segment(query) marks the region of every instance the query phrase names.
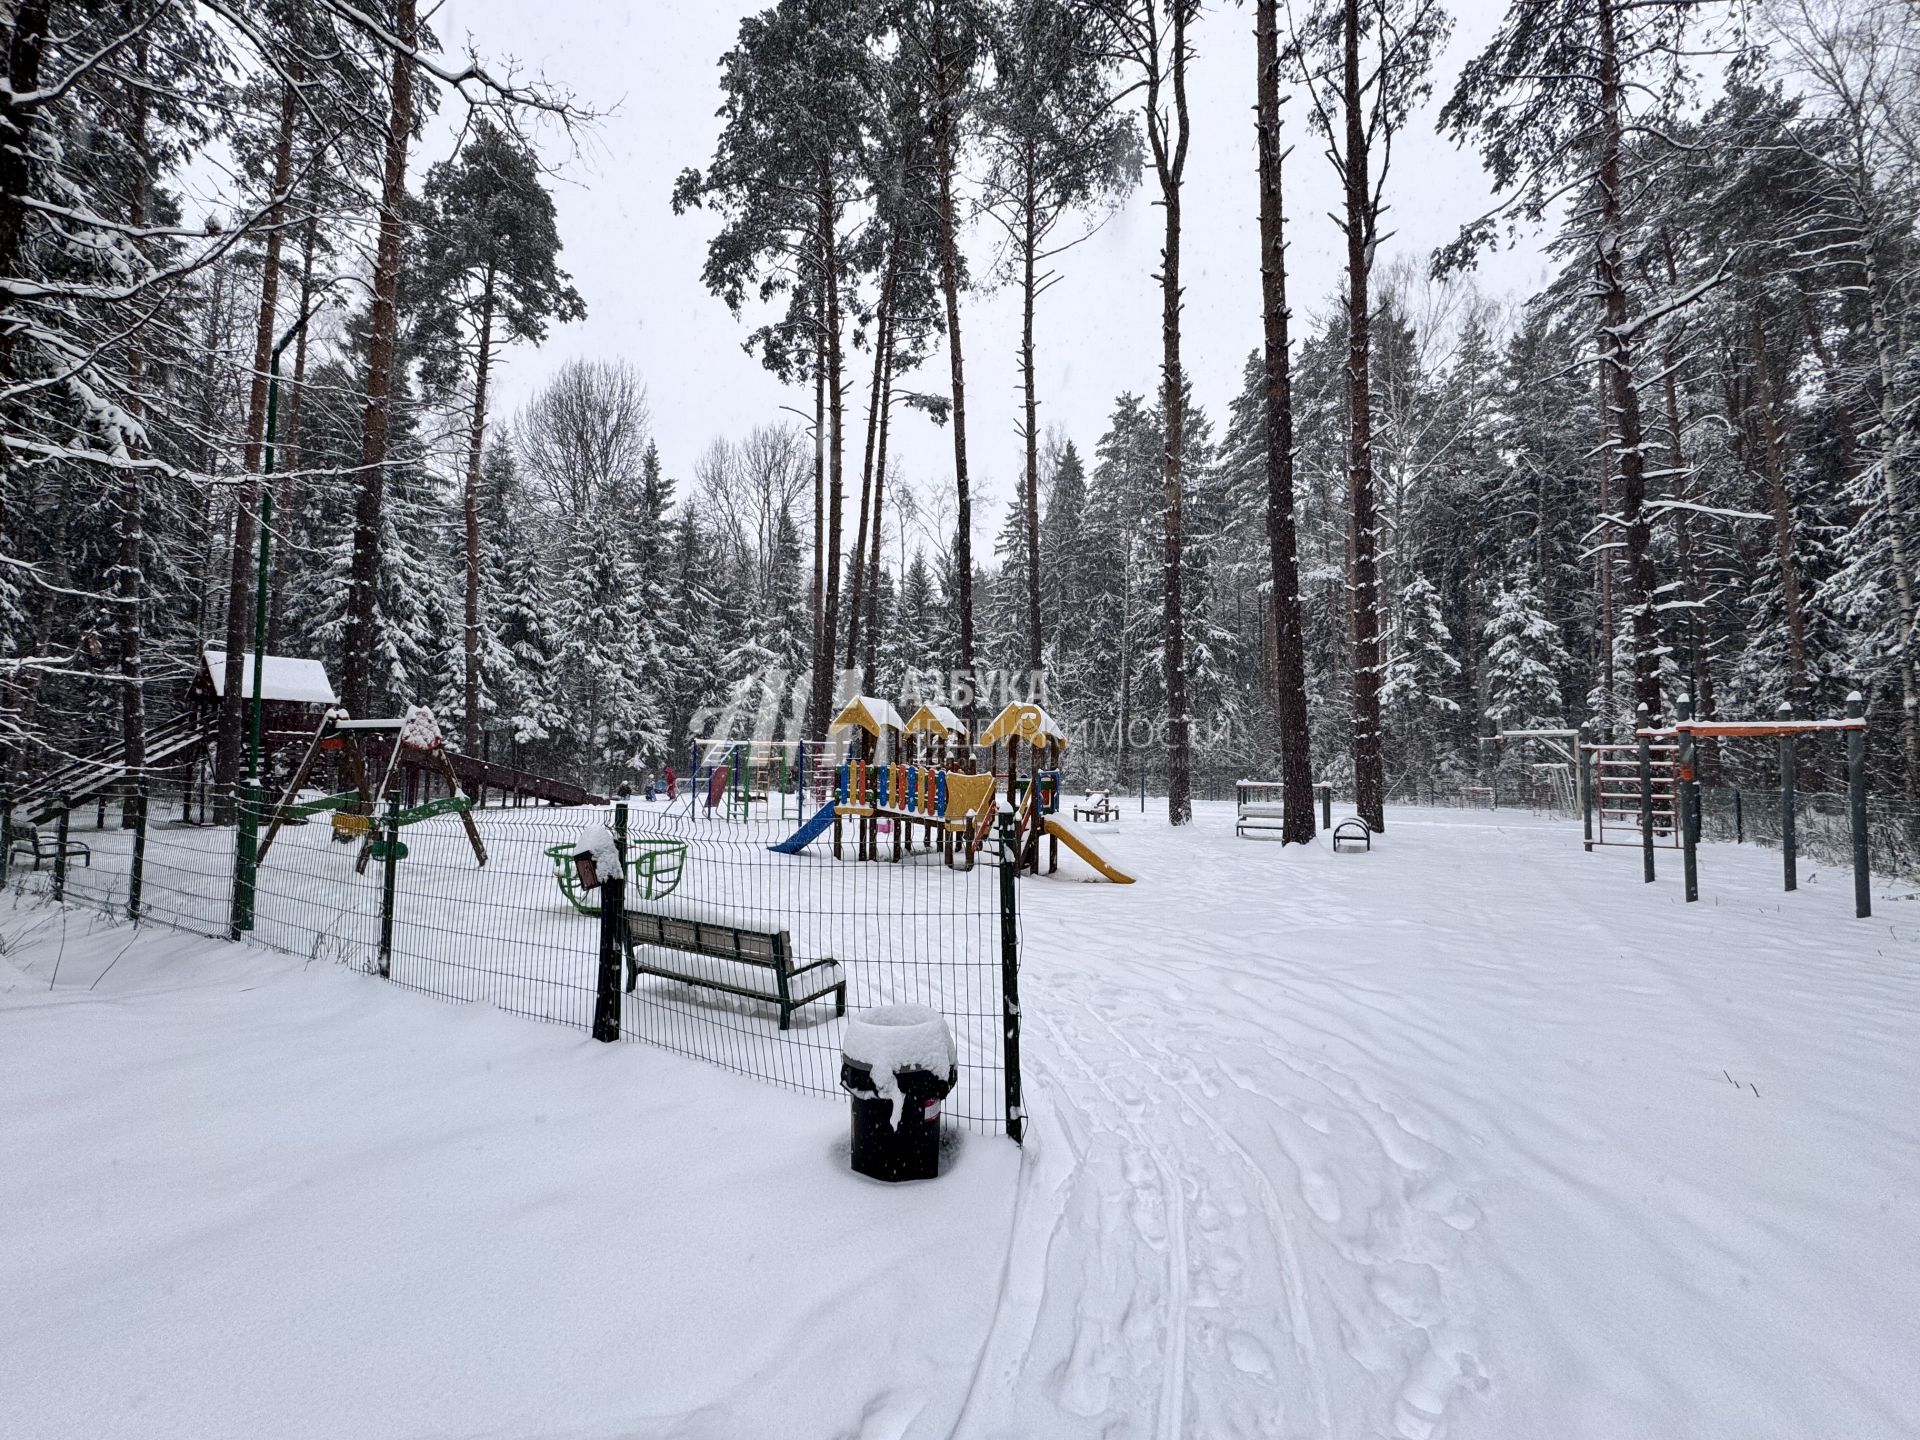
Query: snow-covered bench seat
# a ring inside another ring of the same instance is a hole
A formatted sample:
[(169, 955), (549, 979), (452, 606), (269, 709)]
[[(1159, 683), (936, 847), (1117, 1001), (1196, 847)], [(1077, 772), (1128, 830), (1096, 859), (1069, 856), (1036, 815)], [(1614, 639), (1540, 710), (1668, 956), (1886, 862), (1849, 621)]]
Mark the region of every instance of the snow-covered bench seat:
[(1283, 830), (1284, 808), (1282, 801), (1284, 787), (1280, 782), (1236, 781), (1236, 838), (1266, 832), (1277, 832)]
[(628, 993), (634, 992), (639, 974), (647, 974), (777, 1005), (780, 1029), (787, 1030), (794, 1010), (833, 995), (836, 1015), (845, 1015), (846, 984), (840, 963), (830, 957), (795, 965), (789, 933), (756, 930), (722, 923), (669, 916), (630, 908), (626, 915)]

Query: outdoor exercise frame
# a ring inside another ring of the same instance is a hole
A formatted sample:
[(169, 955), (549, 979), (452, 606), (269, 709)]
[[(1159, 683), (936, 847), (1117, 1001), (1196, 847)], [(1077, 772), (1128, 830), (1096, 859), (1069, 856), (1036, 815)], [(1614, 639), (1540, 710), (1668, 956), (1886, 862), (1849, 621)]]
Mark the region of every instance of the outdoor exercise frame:
[[(1796, 745), (1800, 738), (1832, 734), (1845, 735), (1855, 912), (1858, 919), (1871, 917), (1870, 855), (1866, 805), (1866, 738), (1868, 726), (1860, 691), (1848, 694), (1845, 718), (1834, 720), (1795, 720), (1789, 704), (1783, 702), (1776, 720), (1769, 722), (1695, 720), (1690, 699), (1680, 699), (1674, 725), (1654, 728), (1642, 704), (1636, 736), (1643, 758), (1657, 741), (1670, 741), (1676, 746), (1676, 773), (1686, 902), (1698, 900), (1697, 848), (1701, 823), (1696, 749), (1699, 740), (1774, 738), (1778, 743), (1783, 889), (1797, 890), (1797, 854), (1795, 830)], [(1644, 880), (1655, 879), (1649, 789), (1642, 784)]]

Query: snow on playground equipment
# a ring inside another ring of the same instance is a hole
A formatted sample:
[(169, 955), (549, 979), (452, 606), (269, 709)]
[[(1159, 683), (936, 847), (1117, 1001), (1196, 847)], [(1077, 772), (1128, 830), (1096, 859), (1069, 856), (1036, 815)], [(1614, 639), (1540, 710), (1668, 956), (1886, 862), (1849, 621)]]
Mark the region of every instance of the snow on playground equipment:
[[(1039, 705), (1017, 702), (1008, 705), (984, 730), (978, 743), (988, 749), (988, 771), (1006, 777), (1006, 798), (1014, 810), (1013, 839), (1017, 872), (1040, 874), (1041, 839), (1048, 841), (1048, 874), (1058, 871), (1059, 846), (1063, 843), (1106, 880), (1122, 884), (1133, 884), (1133, 878), (1116, 868), (1057, 815), (1061, 790), (1061, 759), (1068, 738)], [(1020, 775), (1020, 746), (1024, 740), (1029, 750), (1029, 774)], [(1002, 745), (1007, 756), (1004, 771), (997, 764)]]
[[(627, 838), (625, 866), (629, 884), (634, 885), (637, 898), (647, 900), (664, 898), (678, 888), (687, 861), (688, 843), (673, 836), (640, 834)], [(574, 860), (579, 851), (577, 842), (546, 847), (544, 852), (554, 864), (556, 880), (567, 900), (582, 914), (598, 915), (601, 907), (589, 897), (588, 888), (581, 885)]]
[[(331, 809), (334, 839), (363, 842), (355, 867), (362, 874), (372, 859), (387, 859), (389, 837), (378, 834), (376, 811), (385, 804), (388, 830), (449, 814), (458, 814), (478, 865), (487, 864), (487, 853), (471, 815), (472, 805), (446, 755), (440, 730), (429, 709), (415, 706), (399, 719), (350, 719), (343, 710), (328, 710), (323, 716), (258, 845), (253, 863), (261, 865), (283, 824)], [(410, 753), (431, 760), (447, 783), (448, 794), (402, 810), (396, 783), (404, 755)], [(320, 755), (341, 754), (356, 788), (304, 803), (297, 799)], [(369, 791), (366, 741), (371, 737), (390, 737), (391, 743), (378, 787)], [(405, 858), (406, 848), (395, 838), (395, 858)]]
[[(892, 705), (872, 697), (856, 696), (833, 718), (832, 733), (854, 737), (849, 753), (836, 771), (832, 797), (789, 838), (769, 848), (782, 853), (797, 854), (832, 829), (834, 858), (845, 858), (845, 824), (853, 823), (854, 859), (878, 860), (883, 833), (890, 838), (890, 858), (897, 861), (914, 849), (917, 835), (948, 864), (971, 868), (994, 825), (998, 794), (1004, 781), (1017, 869), (1039, 874), (1041, 840), (1049, 841), (1049, 871), (1057, 869), (1059, 845), (1065, 844), (1105, 878), (1120, 883), (1133, 882), (1057, 817), (1061, 792), (1059, 757), (1067, 739), (1038, 705), (1010, 704), (984, 731), (978, 743), (987, 749), (988, 767), (984, 772), (958, 768), (960, 761), (972, 765), (975, 754), (960, 718), (947, 706), (924, 705), (904, 723)], [(1021, 774), (1020, 745), (1024, 741), (1032, 758), (1027, 774)], [(883, 744), (891, 748), (889, 759), (881, 760)]]

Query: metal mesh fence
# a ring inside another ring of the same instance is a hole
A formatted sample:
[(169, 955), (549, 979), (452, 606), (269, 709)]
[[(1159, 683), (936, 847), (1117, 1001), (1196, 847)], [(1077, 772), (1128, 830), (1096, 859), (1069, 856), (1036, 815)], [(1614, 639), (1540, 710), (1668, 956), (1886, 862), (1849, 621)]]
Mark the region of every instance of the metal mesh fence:
[[(670, 940), (693, 923), (744, 940), (740, 959), (643, 942), (630, 948), (620, 1015), (620, 1034), (798, 1090), (837, 1096), (844, 1016), (833, 992), (784, 1008), (771, 956), (775, 938), (792, 978), (789, 999), (843, 983), (846, 1014), (885, 1003), (925, 1003), (944, 1013), (959, 1045), (958, 1082), (944, 1112), (971, 1129), (995, 1133), (1005, 1128), (1001, 916), (997, 847), (990, 840), (970, 869), (946, 864), (923, 831), (874, 834), (878, 859), (863, 862), (851, 819), (837, 860), (831, 827), (797, 855), (772, 851), (798, 827), (796, 797), (770, 794), (725, 817), (690, 800), (630, 802), (626, 827), (631, 865), (626, 900), (636, 936)], [(383, 973), (395, 984), (449, 1000), (483, 1003), (519, 1015), (588, 1029), (595, 1015), (599, 954), (598, 893), (569, 886), (572, 848), (587, 826), (614, 824), (614, 807), (537, 807), (471, 811), (486, 861), (480, 864), (459, 814), (434, 815), (399, 830), (405, 853), (393, 863), (392, 924)], [(281, 827), (258, 871), (251, 939), (289, 953), (382, 974), (382, 919), (387, 867), (362, 825), (324, 811)], [(215, 937), (231, 933), (236, 829), (183, 817), (183, 795), (162, 791), (150, 797), (140, 878), (140, 918)], [(120, 798), (70, 814), (69, 852), (61, 898), (123, 916), (128, 913), (136, 830), (121, 821), (134, 802)], [(17, 849), (8, 877), (20, 889), (50, 893), (55, 866)], [(38, 827), (51, 853), (55, 824)]]

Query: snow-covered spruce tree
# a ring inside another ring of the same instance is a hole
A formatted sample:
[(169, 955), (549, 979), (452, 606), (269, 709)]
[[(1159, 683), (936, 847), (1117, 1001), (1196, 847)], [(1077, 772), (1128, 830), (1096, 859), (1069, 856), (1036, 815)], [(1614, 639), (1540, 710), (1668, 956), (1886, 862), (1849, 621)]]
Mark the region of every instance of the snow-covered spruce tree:
[[(1530, 579), (1521, 573), (1495, 591), (1483, 636), (1485, 643), (1483, 690), (1488, 731), (1566, 727), (1566, 711), (1560, 678), (1569, 669), (1569, 658), (1557, 627), (1541, 607), (1540, 598)], [(1504, 747), (1500, 757), (1502, 768), (1512, 770), (1521, 764), (1518, 747)]]
[(1424, 576), (1415, 571), (1403, 579), (1395, 594), (1391, 624), (1395, 642), (1389, 655), (1381, 688), (1386, 763), (1392, 792), (1413, 797), (1451, 777), (1443, 773), (1442, 760), (1461, 753), (1461, 705), (1450, 695), (1463, 669), (1441, 610), (1440, 594)]
[[(1629, 169), (1631, 140), (1669, 120), (1693, 83), (1684, 38), (1702, 7), (1692, 0), (1622, 5), (1616, 0), (1555, 0), (1547, 6), (1522, 5), (1511, 8), (1485, 50), (1465, 67), (1441, 115), (1441, 127), (1459, 141), (1475, 141), (1508, 213), (1536, 223), (1564, 193), (1578, 195), (1577, 230), (1587, 237), (1600, 366), (1608, 397), (1607, 446), (1619, 485), (1615, 523), (1622, 534), (1625, 614), (1630, 630), (1634, 700), (1660, 711), (1660, 641), (1648, 495), (1647, 432), (1641, 408), (1643, 332), (1662, 313), (1675, 313), (1716, 281), (1712, 276), (1651, 312), (1635, 304), (1630, 206), (1645, 195), (1646, 166)], [(1492, 240), (1500, 211), (1469, 224), (1436, 263), (1465, 265)]]

